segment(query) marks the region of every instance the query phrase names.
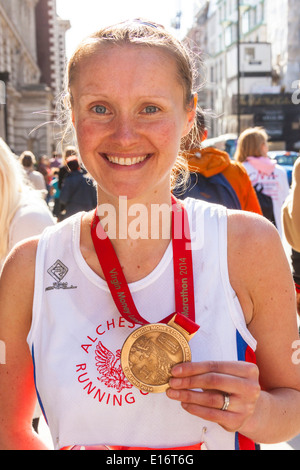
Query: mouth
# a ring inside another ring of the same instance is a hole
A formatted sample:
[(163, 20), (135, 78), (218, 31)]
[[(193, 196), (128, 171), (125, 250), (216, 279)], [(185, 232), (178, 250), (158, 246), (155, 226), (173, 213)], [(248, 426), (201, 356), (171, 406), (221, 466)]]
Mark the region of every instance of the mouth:
[(132, 156), (120, 157), (115, 155), (101, 154), (103, 157), (111, 163), (116, 165), (123, 166), (127, 166), (127, 167), (136, 165), (141, 163), (151, 156), (152, 155), (148, 154), (140, 156)]

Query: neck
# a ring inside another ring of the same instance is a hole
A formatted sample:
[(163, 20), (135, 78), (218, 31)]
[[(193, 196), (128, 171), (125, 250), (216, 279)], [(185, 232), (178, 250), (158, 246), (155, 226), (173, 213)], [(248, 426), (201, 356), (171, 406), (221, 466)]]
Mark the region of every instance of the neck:
[(104, 198), (98, 192), (98, 205), (97, 209), (99, 218), (102, 226), (109, 237), (124, 272), (127, 282), (133, 282), (144, 277), (152, 271), (161, 259), (171, 240), (171, 218), (172, 214), (171, 193), (169, 190), (163, 197), (156, 194), (151, 198), (151, 202), (147, 201), (128, 199), (126, 197), (110, 198)]

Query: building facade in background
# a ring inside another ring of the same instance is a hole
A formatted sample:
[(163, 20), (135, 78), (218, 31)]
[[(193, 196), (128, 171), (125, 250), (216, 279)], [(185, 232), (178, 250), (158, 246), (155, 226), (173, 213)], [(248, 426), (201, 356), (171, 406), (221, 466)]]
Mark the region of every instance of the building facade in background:
[(45, 123), (53, 121), (56, 98), (62, 90), (65, 61), (65, 33), (70, 27), (70, 23), (59, 18), (56, 13), (56, 0), (0, 0), (0, 135), (17, 155), (26, 150), (31, 150), (38, 157), (44, 155), (50, 155), (56, 146), (54, 125)]
[(274, 148), (279, 149), (298, 150), (300, 146), (300, 106), (297, 91), (300, 81), (300, 17), (299, 0), (204, 0), (185, 39), (196, 45), (205, 66), (206, 84), (200, 93), (200, 102), (203, 107), (212, 111), (216, 117), (209, 122), (209, 136), (214, 137), (222, 134), (233, 133), (237, 134), (246, 128), (255, 125), (264, 126), (267, 130)]

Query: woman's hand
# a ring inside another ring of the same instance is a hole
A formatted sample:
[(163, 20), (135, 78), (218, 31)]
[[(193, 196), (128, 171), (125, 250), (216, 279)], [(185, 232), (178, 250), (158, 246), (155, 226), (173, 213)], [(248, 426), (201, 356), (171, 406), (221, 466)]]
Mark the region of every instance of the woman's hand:
[[(209, 421), (216, 422), (228, 431), (235, 432), (241, 429), (249, 418), (253, 415), (257, 401), (260, 395), (259, 374), (257, 366), (251, 363), (241, 362), (225, 362), (207, 361), (209, 362), (189, 363), (183, 363), (175, 366), (172, 370), (172, 377), (169, 382), (170, 387), (166, 393), (169, 398), (180, 401), (183, 408), (188, 412)], [(223, 411), (222, 408), (225, 402), (225, 395), (229, 395), (229, 404), (227, 410)]]

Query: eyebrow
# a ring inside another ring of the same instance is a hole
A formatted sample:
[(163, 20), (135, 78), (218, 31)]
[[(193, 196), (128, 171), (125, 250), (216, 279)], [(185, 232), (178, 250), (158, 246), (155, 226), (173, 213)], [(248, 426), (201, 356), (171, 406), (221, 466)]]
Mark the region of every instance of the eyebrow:
[[(80, 99), (85, 98), (89, 98), (97, 100), (110, 100), (111, 98), (111, 96), (99, 93), (94, 93), (90, 92), (92, 93), (83, 93), (80, 95)], [(167, 99), (167, 97), (163, 95), (145, 95), (147, 96), (142, 96), (138, 98), (145, 101), (150, 101), (158, 99)]]

